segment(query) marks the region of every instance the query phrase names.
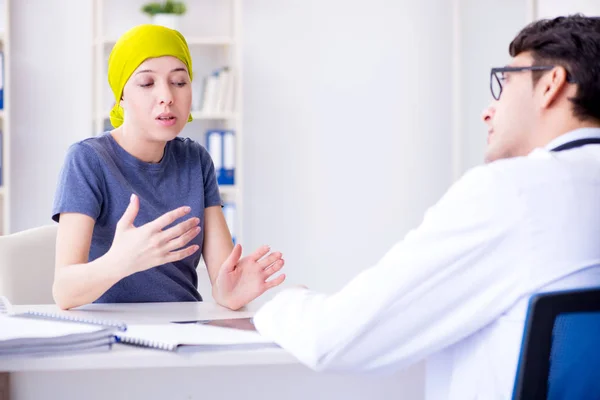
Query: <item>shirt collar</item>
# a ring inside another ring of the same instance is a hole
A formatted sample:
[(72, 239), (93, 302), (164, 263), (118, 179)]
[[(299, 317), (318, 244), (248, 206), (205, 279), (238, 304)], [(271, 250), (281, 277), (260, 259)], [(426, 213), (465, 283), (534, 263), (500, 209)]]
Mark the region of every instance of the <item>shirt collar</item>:
[(549, 142), (544, 148), (549, 151), (558, 147), (566, 143), (577, 140), (591, 138), (600, 138), (600, 128), (579, 128), (561, 135)]

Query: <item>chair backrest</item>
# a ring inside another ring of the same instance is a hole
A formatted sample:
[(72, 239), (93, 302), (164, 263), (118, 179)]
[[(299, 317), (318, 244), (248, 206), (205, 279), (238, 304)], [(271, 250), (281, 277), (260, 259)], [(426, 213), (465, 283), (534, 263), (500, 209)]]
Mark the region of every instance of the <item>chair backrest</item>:
[(54, 277), (55, 257), (55, 244), (58, 225), (47, 225), (0, 237), (0, 295), (5, 295), (12, 304), (45, 304), (54, 303), (52, 295), (52, 286)]
[(600, 398), (600, 288), (543, 293), (533, 296), (530, 301), (525, 327), (521, 352), (512, 399), (577, 399)]

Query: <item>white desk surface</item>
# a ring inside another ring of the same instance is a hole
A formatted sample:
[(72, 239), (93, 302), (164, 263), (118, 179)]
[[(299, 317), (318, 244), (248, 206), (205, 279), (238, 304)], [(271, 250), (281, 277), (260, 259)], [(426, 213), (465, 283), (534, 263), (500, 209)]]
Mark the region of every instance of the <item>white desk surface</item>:
[[(228, 366), (291, 364), (298, 363), (296, 359), (283, 350), (270, 348), (251, 350), (202, 351), (184, 354), (136, 347), (122, 344), (114, 344), (111, 350), (98, 352), (64, 356), (0, 358), (0, 372), (89, 370), (108, 369), (131, 369), (177, 367)], [(165, 323), (175, 321), (210, 319), (240, 318), (252, 316), (258, 307), (252, 305), (235, 312), (210, 302), (184, 302), (178, 303), (103, 304), (92, 304), (64, 312), (54, 305), (13, 306), (15, 312), (29, 311), (48, 312), (91, 318), (122, 321), (126, 323)]]

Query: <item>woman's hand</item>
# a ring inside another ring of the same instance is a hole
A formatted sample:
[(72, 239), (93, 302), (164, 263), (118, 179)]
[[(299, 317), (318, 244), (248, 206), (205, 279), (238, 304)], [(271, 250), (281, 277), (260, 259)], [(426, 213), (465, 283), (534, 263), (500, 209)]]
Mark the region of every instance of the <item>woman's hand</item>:
[(132, 194), (129, 206), (117, 224), (115, 234), (112, 245), (107, 254), (121, 270), (123, 277), (160, 265), (184, 259), (198, 251), (199, 246), (193, 245), (183, 248), (200, 233), (199, 218), (190, 218), (165, 230), (164, 228), (190, 212), (190, 207), (182, 207), (166, 213), (154, 220), (140, 227), (135, 227), (133, 224), (139, 210), (139, 198)]
[(275, 252), (266, 256), (270, 249), (266, 246), (261, 247), (252, 254), (240, 259), (242, 252), (242, 247), (238, 243), (219, 270), (217, 278), (213, 286), (213, 298), (220, 304), (233, 310), (241, 308), (268, 290), (281, 284), (285, 279), (285, 273), (271, 280), (266, 281), (283, 267), (284, 261), (280, 252)]

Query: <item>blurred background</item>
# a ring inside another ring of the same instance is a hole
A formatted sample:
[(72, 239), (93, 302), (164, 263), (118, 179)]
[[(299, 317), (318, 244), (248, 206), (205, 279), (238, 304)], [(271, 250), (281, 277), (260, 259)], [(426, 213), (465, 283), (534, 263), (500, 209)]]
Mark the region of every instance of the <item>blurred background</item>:
[(49, 223), (57, 177), (68, 145), (111, 128), (107, 116), (113, 100), (106, 79), (106, 60), (116, 38), (127, 29), (141, 23), (175, 24), (188, 40), (194, 59), (194, 120), (182, 133), (208, 146), (207, 135), (218, 131), (231, 133), (233, 146), (220, 162), (235, 174), (221, 186), (228, 205), (228, 219), (233, 233), (248, 252), (264, 243), (284, 252), (290, 282), (301, 282), (319, 290), (335, 290), (359, 271), (375, 263), (386, 250), (420, 222), (423, 214), (465, 170), (482, 162), (486, 133), (479, 114), (490, 101), (489, 68), (509, 62), (508, 45), (519, 29), (534, 18), (577, 12), (598, 14), (600, 4), (592, 0), (425, 0), (303, 0), (184, 0), (184, 13), (160, 20), (143, 11), (145, 0), (1, 0), (3, 110), (2, 115), (2, 234), (8, 234)]
[(8, 234), (49, 223), (57, 179), (68, 145), (111, 128), (107, 116), (113, 100), (106, 79), (106, 59), (117, 37), (126, 30), (139, 23), (174, 24), (188, 39), (194, 59), (194, 120), (182, 133), (208, 146), (207, 136), (213, 133), (230, 133), (220, 161), (223, 172), (222, 190), (232, 231), (247, 252), (264, 243), (284, 252), (290, 283), (303, 283), (319, 290), (334, 291), (362, 269), (376, 263), (388, 248), (419, 223), (425, 212), (466, 169), (482, 162), (486, 133), (479, 114), (490, 101), (489, 68), (509, 62), (508, 44), (521, 27), (535, 18), (578, 12), (597, 15), (600, 8), (598, 1), (526, 0), (303, 0), (184, 0), (182, 14), (152, 17), (145, 0), (1, 0), (2, 78), (2, 234)]
[[(335, 291), (362, 270), (376, 263), (390, 247), (421, 222), (424, 212), (468, 169), (481, 163), (487, 134), (479, 115), (492, 99), (489, 90), (489, 68), (509, 63), (508, 44), (521, 28), (534, 19), (580, 12), (589, 15), (600, 15), (600, 3), (596, 0), (283, 0), (185, 0), (166, 15), (143, 0), (0, 0), (0, 123), (1, 147), (0, 173), (1, 233), (5, 235), (52, 223), (51, 210), (59, 172), (69, 145), (112, 128), (107, 116), (113, 101), (106, 78), (107, 56), (119, 35), (139, 23), (155, 23), (175, 27), (185, 35), (192, 51), (194, 69), (193, 120), (180, 135), (192, 137), (209, 148), (217, 166), (229, 228), (246, 253), (265, 243), (285, 253), (287, 285), (300, 283), (321, 291)], [(422, 364), (406, 374), (405, 398), (422, 398)], [(200, 292), (208, 298), (206, 281)]]

